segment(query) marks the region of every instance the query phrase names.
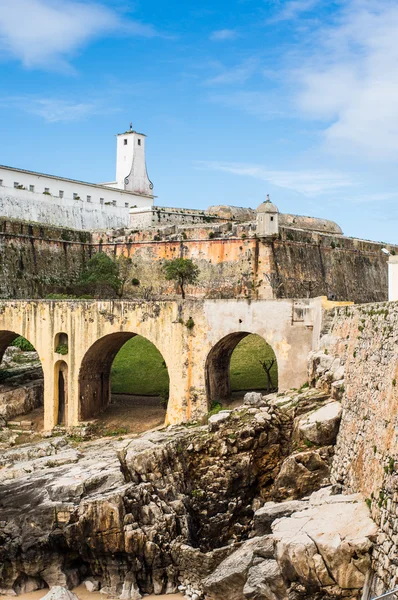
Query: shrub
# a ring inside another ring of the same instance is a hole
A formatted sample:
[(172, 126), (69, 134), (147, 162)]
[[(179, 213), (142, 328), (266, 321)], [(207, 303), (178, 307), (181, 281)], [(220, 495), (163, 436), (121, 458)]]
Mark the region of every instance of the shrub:
[(35, 351), (35, 349), (33, 345), (25, 338), (21, 336), (18, 336), (18, 337), (14, 339), (12, 343), (10, 345), (14, 347), (20, 348), (23, 351)]
[(65, 344), (58, 344), (57, 348), (55, 349), (55, 353), (62, 355), (67, 355), (68, 353), (68, 344), (64, 343)]

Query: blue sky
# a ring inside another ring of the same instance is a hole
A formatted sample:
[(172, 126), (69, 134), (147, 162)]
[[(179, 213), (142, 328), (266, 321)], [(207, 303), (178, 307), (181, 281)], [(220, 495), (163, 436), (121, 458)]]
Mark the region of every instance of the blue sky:
[(0, 163), (95, 182), (113, 180), (115, 168), (115, 133), (124, 131), (132, 120), (134, 128), (147, 134), (147, 164), (159, 205), (203, 208), (219, 203), (256, 207), (268, 192), (281, 211), (335, 219), (347, 234), (371, 239), (398, 242), (398, 43), (398, 2), (378, 0), (337, 0), (331, 3), (314, 0), (203, 0), (199, 3), (192, 0), (83, 1), (67, 0), (0, 0), (0, 122), (1, 140)]

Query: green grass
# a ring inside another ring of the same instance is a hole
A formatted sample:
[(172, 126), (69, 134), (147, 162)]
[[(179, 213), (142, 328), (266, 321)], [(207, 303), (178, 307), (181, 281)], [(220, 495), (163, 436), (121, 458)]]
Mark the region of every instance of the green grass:
[[(263, 338), (255, 334), (251, 334), (242, 340), (236, 347), (232, 355), (230, 365), (231, 388), (233, 391), (244, 390), (266, 389), (267, 381), (266, 375), (259, 361), (275, 358), (275, 355), (270, 345), (266, 343)], [(278, 377), (277, 366), (276, 361), (271, 371), (271, 376), (274, 387), (277, 387)]]
[(112, 365), (111, 378), (112, 393), (128, 393), (138, 395), (160, 395), (164, 397), (168, 394), (169, 380), (168, 372), (161, 354), (153, 344), (148, 340), (140, 336), (136, 336), (124, 344), (116, 356)]
[[(168, 373), (161, 354), (153, 344), (141, 336), (136, 336), (124, 344), (115, 358), (112, 368), (111, 376), (112, 392), (140, 395), (160, 395), (167, 398), (169, 382)], [(230, 367), (232, 391), (266, 389), (267, 379), (264, 371), (258, 361), (274, 358), (273, 349), (260, 336), (252, 334), (243, 339), (236, 347), (232, 355)], [(275, 363), (271, 372), (273, 384), (277, 388), (277, 366)]]

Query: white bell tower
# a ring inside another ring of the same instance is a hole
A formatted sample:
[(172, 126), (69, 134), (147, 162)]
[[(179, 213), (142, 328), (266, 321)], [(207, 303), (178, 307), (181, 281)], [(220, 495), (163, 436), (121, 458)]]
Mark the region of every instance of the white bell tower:
[(153, 198), (153, 185), (148, 176), (146, 167), (145, 152), (145, 143), (146, 135), (133, 130), (131, 123), (130, 129), (124, 133), (117, 135), (116, 181), (116, 187), (130, 192), (148, 196)]

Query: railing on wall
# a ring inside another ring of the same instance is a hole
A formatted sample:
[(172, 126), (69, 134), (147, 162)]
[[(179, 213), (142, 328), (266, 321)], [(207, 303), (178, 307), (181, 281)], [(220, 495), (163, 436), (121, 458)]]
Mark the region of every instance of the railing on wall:
[(389, 592), (387, 592), (379, 596), (373, 598), (372, 600), (380, 600), (386, 598), (392, 598), (392, 597), (397, 595), (398, 593), (398, 588), (395, 588), (395, 589)]

